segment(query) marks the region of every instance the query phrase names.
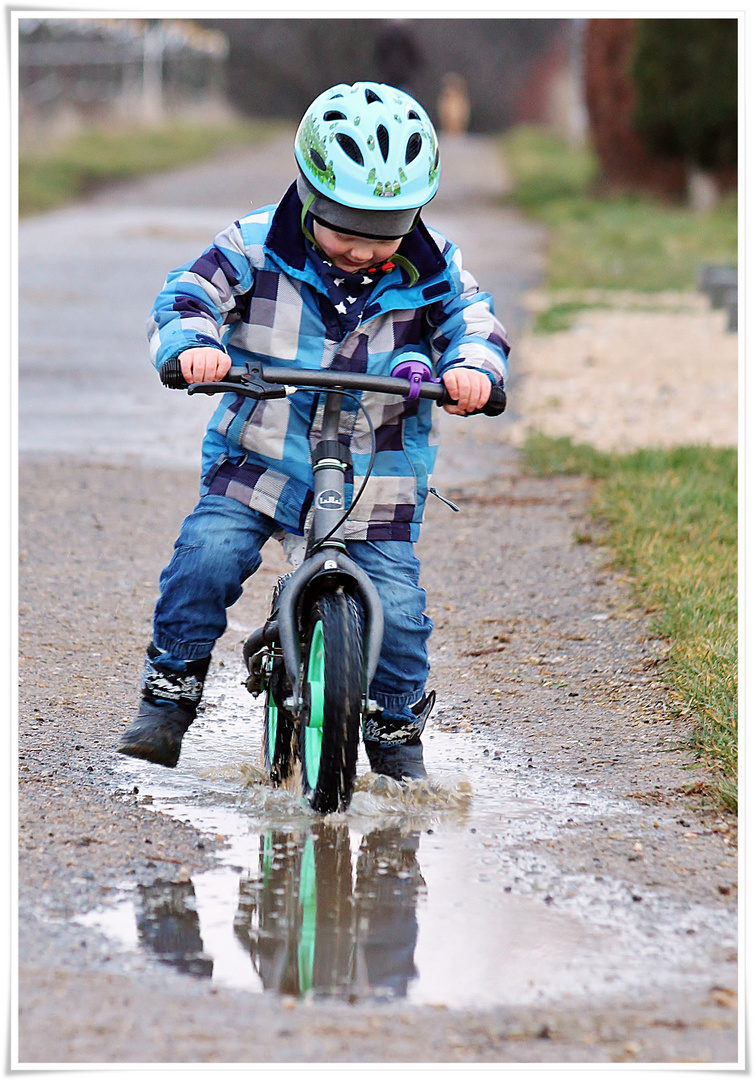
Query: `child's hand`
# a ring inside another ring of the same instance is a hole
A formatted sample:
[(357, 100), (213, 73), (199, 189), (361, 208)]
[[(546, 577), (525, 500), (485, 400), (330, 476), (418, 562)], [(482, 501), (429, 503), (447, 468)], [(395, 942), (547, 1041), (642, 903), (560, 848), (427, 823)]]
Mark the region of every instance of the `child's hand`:
[(187, 383), (211, 382), (222, 380), (231, 367), (231, 358), (225, 353), (211, 347), (194, 347), (186, 350), (179, 355), (182, 375)]
[(450, 396), (457, 404), (444, 406), (445, 411), (452, 414), (465, 415), (482, 408), (487, 402), (490, 395), (492, 384), (488, 376), (477, 370), (459, 367), (450, 369), (442, 377), (444, 385)]

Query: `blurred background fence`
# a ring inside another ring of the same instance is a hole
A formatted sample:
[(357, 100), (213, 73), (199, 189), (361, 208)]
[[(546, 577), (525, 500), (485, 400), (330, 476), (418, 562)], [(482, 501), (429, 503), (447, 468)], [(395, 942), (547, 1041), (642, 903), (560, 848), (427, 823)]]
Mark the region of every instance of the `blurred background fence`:
[(61, 138), (86, 126), (108, 124), (160, 123), (170, 113), (195, 108), (224, 107), (226, 74), (229, 51), (225, 34), (202, 28), (192, 20), (69, 18), (22, 18), (19, 22), (19, 87), (20, 131), (22, 144), (43, 141), (51, 136)]
[(580, 126), (579, 23), (570, 19), (433, 19), (411, 20), (339, 19), (19, 19), (19, 79), (22, 131), (53, 124), (130, 119), (151, 122), (182, 109), (231, 107), (240, 114), (256, 118), (297, 121), (310, 101), (329, 84), (367, 79), (390, 82), (414, 93), (436, 119), (444, 80), (449, 73), (461, 75), (469, 101), (469, 127), (475, 132), (497, 132), (522, 119), (550, 119), (566, 128)]

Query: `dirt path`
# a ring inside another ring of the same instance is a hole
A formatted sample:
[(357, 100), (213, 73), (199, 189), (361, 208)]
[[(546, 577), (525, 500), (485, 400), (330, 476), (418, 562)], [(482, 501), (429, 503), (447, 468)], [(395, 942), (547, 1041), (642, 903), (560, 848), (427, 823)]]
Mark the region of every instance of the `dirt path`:
[[(642, 616), (632, 609), (626, 586), (605, 568), (605, 556), (590, 544), (574, 544), (574, 530), (588, 528), (582, 516), (586, 491), (581, 481), (528, 480), (513, 469), (496, 484), (458, 495), (465, 515), (451, 528), (442, 508), (431, 514), (423, 540), (426, 581), (436, 625), (435, 681), (442, 704), (435, 721), (439, 728), (466, 731), (499, 772), (502, 794), (537, 799), (561, 792), (546, 814), (499, 842), (511, 866), (510, 887), (568, 912), (596, 901), (599, 881), (612, 883), (608, 908), (596, 907), (597, 920), (609, 926), (641, 909), (684, 950), (699, 940), (710, 977), (638, 1000), (596, 1002), (594, 1010), (570, 1009), (568, 999), (548, 1007), (471, 1011), (305, 1005), (290, 1001), (283, 1012), (266, 998), (207, 988), (138, 955), (123, 955), (105, 938), (70, 921), (113, 897), (125, 879), (146, 884), (207, 866), (220, 842), (152, 812), (124, 790), (114, 772), (113, 738), (133, 709), (133, 692), (162, 556), (161, 545), (193, 496), (193, 481), (173, 473), (74, 465), (28, 465), (22, 469), (20, 788), (20, 1059), (27, 1062), (210, 1061), (729, 1061), (736, 1052), (736, 951), (733, 936), (737, 872), (731, 824), (701, 805), (684, 730), (671, 721), (659, 680), (664, 643), (648, 639)], [(271, 573), (259, 573), (233, 618), (252, 623), (263, 604)], [(218, 655), (229, 662), (239, 646), (231, 632)], [(461, 542), (469, 544), (469, 567), (457, 564)]]
[[(536, 810), (489, 841), (509, 877), (500, 899), (503, 918), (509, 893), (608, 934), (636, 934), (642, 986), (631, 994), (604, 992), (587, 1009), (567, 993), (547, 1003), (458, 1008), (316, 1002), (234, 991), (179, 974), (140, 951), (120, 951), (106, 936), (74, 920), (113, 898), (126, 882), (178, 880), (214, 865), (224, 840), (150, 810), (137, 792), (124, 790), (112, 746), (131, 713), (160, 570), (181, 519), (194, 500), (197, 480), (192, 470), (147, 466), (136, 454), (127, 467), (106, 459), (83, 462), (69, 431), (69, 453), (46, 453), (32, 440), (20, 463), (18, 1059), (21, 1063), (284, 1062), (613, 1063), (730, 1062), (737, 1061), (737, 866), (735, 826), (704, 803), (686, 729), (673, 719), (662, 681), (665, 644), (650, 637), (644, 615), (633, 606), (628, 584), (613, 572), (584, 512), (590, 491), (583, 480), (526, 478), (505, 433), (484, 421), (463, 432), (449, 428), (449, 452), (440, 475), (462, 514), (433, 503), (421, 540), (425, 582), (435, 623), (433, 677), (441, 704), (433, 721), (438, 731), (462, 731), (508, 798), (530, 799)], [(275, 559), (255, 577), (234, 612), (233, 626), (256, 623), (275, 572)], [(468, 460), (471, 451), (489, 469), (485, 482), (454, 482), (454, 461)], [(239, 633), (231, 628), (219, 647), (215, 663), (236, 662)], [(679, 973), (670, 983), (661, 976), (666, 963)]]

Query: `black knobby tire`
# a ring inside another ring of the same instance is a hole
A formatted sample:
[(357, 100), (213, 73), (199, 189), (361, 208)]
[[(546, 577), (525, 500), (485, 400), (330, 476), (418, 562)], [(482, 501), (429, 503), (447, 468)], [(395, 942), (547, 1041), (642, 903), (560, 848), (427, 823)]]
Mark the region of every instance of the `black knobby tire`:
[(278, 656), (274, 661), (270, 682), (265, 695), (263, 738), (264, 759), (266, 772), (273, 785), (279, 786), (285, 782), (293, 772), (298, 756), (297, 724), (295, 718), (283, 703), (291, 694), (291, 687), (285, 672), (285, 667), (282, 657)]
[(355, 601), (340, 588), (333, 593), (321, 596), (314, 604), (308, 622), (304, 657), (303, 702), (299, 739), (303, 793), (314, 810), (323, 814), (347, 808), (351, 798), (355, 778), (362, 705), (362, 639), (360, 617)]

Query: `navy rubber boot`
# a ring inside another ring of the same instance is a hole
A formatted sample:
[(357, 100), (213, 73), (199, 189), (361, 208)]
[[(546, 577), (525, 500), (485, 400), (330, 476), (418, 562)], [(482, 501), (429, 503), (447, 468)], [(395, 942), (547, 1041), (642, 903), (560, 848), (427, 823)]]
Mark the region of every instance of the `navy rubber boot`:
[(421, 737), (427, 719), (435, 703), (435, 692), (431, 691), (410, 708), (417, 718), (417, 722), (405, 723), (392, 723), (381, 718), (380, 713), (370, 725), (364, 743), (371, 770), (377, 774), (387, 776), (398, 781), (426, 779), (427, 774), (424, 764)]
[(420, 738), (414, 744), (384, 745), (377, 742), (365, 741), (365, 747), (372, 771), (377, 774), (387, 776), (400, 782), (408, 779), (415, 780), (425, 779), (427, 775), (423, 759), (423, 749)]
[(117, 749), (119, 753), (142, 759), (171, 768), (177, 766), (183, 737), (195, 718), (211, 657), (193, 661), (178, 662), (167, 660), (161, 664), (162, 652), (150, 643), (147, 653), (142, 683), (142, 697), (136, 718), (123, 735)]

